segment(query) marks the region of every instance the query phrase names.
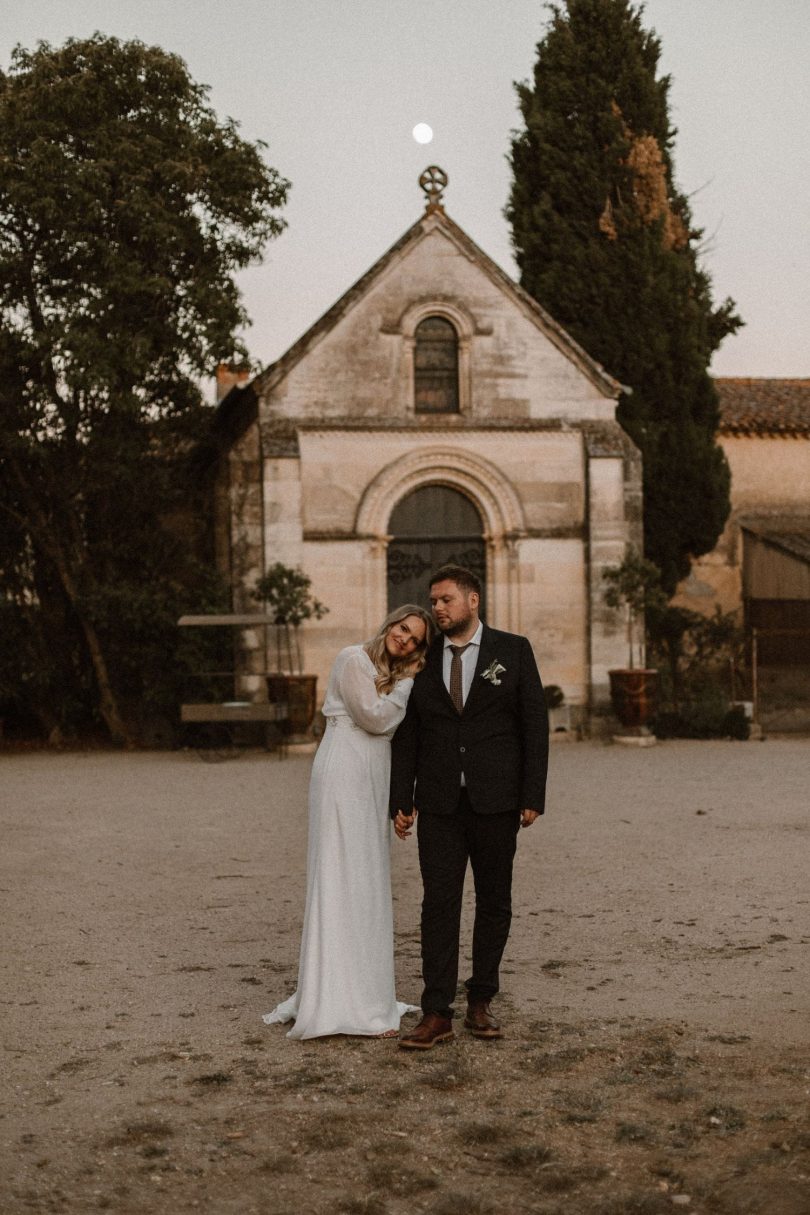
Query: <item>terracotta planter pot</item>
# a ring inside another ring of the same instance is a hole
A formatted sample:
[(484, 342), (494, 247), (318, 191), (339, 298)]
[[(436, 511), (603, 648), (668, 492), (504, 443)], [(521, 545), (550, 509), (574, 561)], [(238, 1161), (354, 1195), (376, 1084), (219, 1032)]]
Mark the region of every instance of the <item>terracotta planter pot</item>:
[(286, 702), (288, 706), (289, 716), (285, 726), (285, 732), (288, 737), (303, 736), (310, 738), (310, 729), (316, 712), (317, 675), (298, 675), (272, 674), (267, 676), (268, 699), (273, 703)]
[(619, 720), (625, 728), (637, 728), (646, 726), (655, 713), (658, 671), (650, 669), (617, 669), (609, 671), (612, 706)]

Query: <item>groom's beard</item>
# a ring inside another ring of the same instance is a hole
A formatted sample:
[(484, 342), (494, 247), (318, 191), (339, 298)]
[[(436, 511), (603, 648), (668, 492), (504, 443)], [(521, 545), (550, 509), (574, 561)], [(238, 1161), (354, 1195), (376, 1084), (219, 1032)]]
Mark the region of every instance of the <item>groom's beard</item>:
[(464, 618), (445, 625), (437, 625), (440, 632), (446, 637), (451, 638), (458, 636), (466, 632), (472, 623), (472, 615), (470, 613)]

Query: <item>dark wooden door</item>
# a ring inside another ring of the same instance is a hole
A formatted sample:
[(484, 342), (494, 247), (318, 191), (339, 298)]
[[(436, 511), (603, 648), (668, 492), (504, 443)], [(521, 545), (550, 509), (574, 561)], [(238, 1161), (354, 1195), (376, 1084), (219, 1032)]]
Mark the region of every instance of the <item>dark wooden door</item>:
[(442, 485), (431, 485), (413, 491), (398, 503), (391, 515), (389, 530), (393, 537), (388, 550), (388, 610), (408, 602), (429, 606), (429, 577), (439, 566), (450, 563), (461, 565), (471, 570), (480, 578), (484, 592), (482, 596), (481, 615), (485, 615), (485, 585), (486, 563), (482, 521), (474, 504), (461, 492)]

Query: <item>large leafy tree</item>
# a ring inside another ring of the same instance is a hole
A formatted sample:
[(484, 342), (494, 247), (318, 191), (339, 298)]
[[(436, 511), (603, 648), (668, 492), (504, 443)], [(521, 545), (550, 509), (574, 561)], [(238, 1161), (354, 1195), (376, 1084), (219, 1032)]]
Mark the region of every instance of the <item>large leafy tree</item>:
[(707, 366), (721, 341), (741, 324), (732, 300), (714, 306), (710, 278), (698, 262), (701, 233), (694, 228), (688, 201), (674, 184), (672, 152), (675, 134), (668, 113), (669, 77), (657, 75), (661, 43), (642, 24), (642, 9), (625, 0), (567, 0), (565, 7), (552, 6), (548, 31), (538, 46), (533, 82), (517, 86), (525, 127), (514, 135), (511, 152), (513, 183), (507, 212), (523, 286), (607, 369), (633, 391), (619, 402), (618, 419), (644, 453), (645, 551), (660, 569), (664, 586), (670, 591), (689, 570), (690, 557), (712, 549), (729, 511), (729, 470), (715, 438), (719, 404)]
[[(40, 706), (53, 702), (54, 672), (98, 712), (115, 740), (132, 741), (131, 706), (171, 659), (177, 605), (204, 595), (206, 553), (194, 545), (187, 522), (194, 512), (191, 454), (208, 422), (198, 383), (223, 355), (246, 354), (235, 335), (246, 321), (233, 274), (258, 258), (266, 241), (278, 234), (288, 183), (263, 160), (263, 145), (244, 141), (232, 120), (219, 120), (180, 59), (156, 47), (100, 36), (14, 52), (9, 72), (0, 75), (0, 493), (2, 608), (10, 636), (27, 637), (27, 674)], [(0, 666), (7, 685), (14, 665), (7, 649)], [(53, 655), (49, 677), (41, 660)]]

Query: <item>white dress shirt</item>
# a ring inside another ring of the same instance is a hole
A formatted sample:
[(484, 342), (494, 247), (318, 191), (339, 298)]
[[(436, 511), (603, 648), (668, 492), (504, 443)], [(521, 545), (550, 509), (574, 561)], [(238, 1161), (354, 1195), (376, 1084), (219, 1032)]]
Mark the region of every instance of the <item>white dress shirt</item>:
[[(471, 688), (477, 662), (483, 630), (483, 622), (481, 622), (473, 636), (467, 644), (469, 648), (460, 656), (462, 665), (462, 702), (465, 704)], [(446, 689), (450, 692), (450, 677), (452, 657), (450, 647), (457, 644), (455, 640), (446, 636), (444, 640), (443, 661), (443, 678)]]

